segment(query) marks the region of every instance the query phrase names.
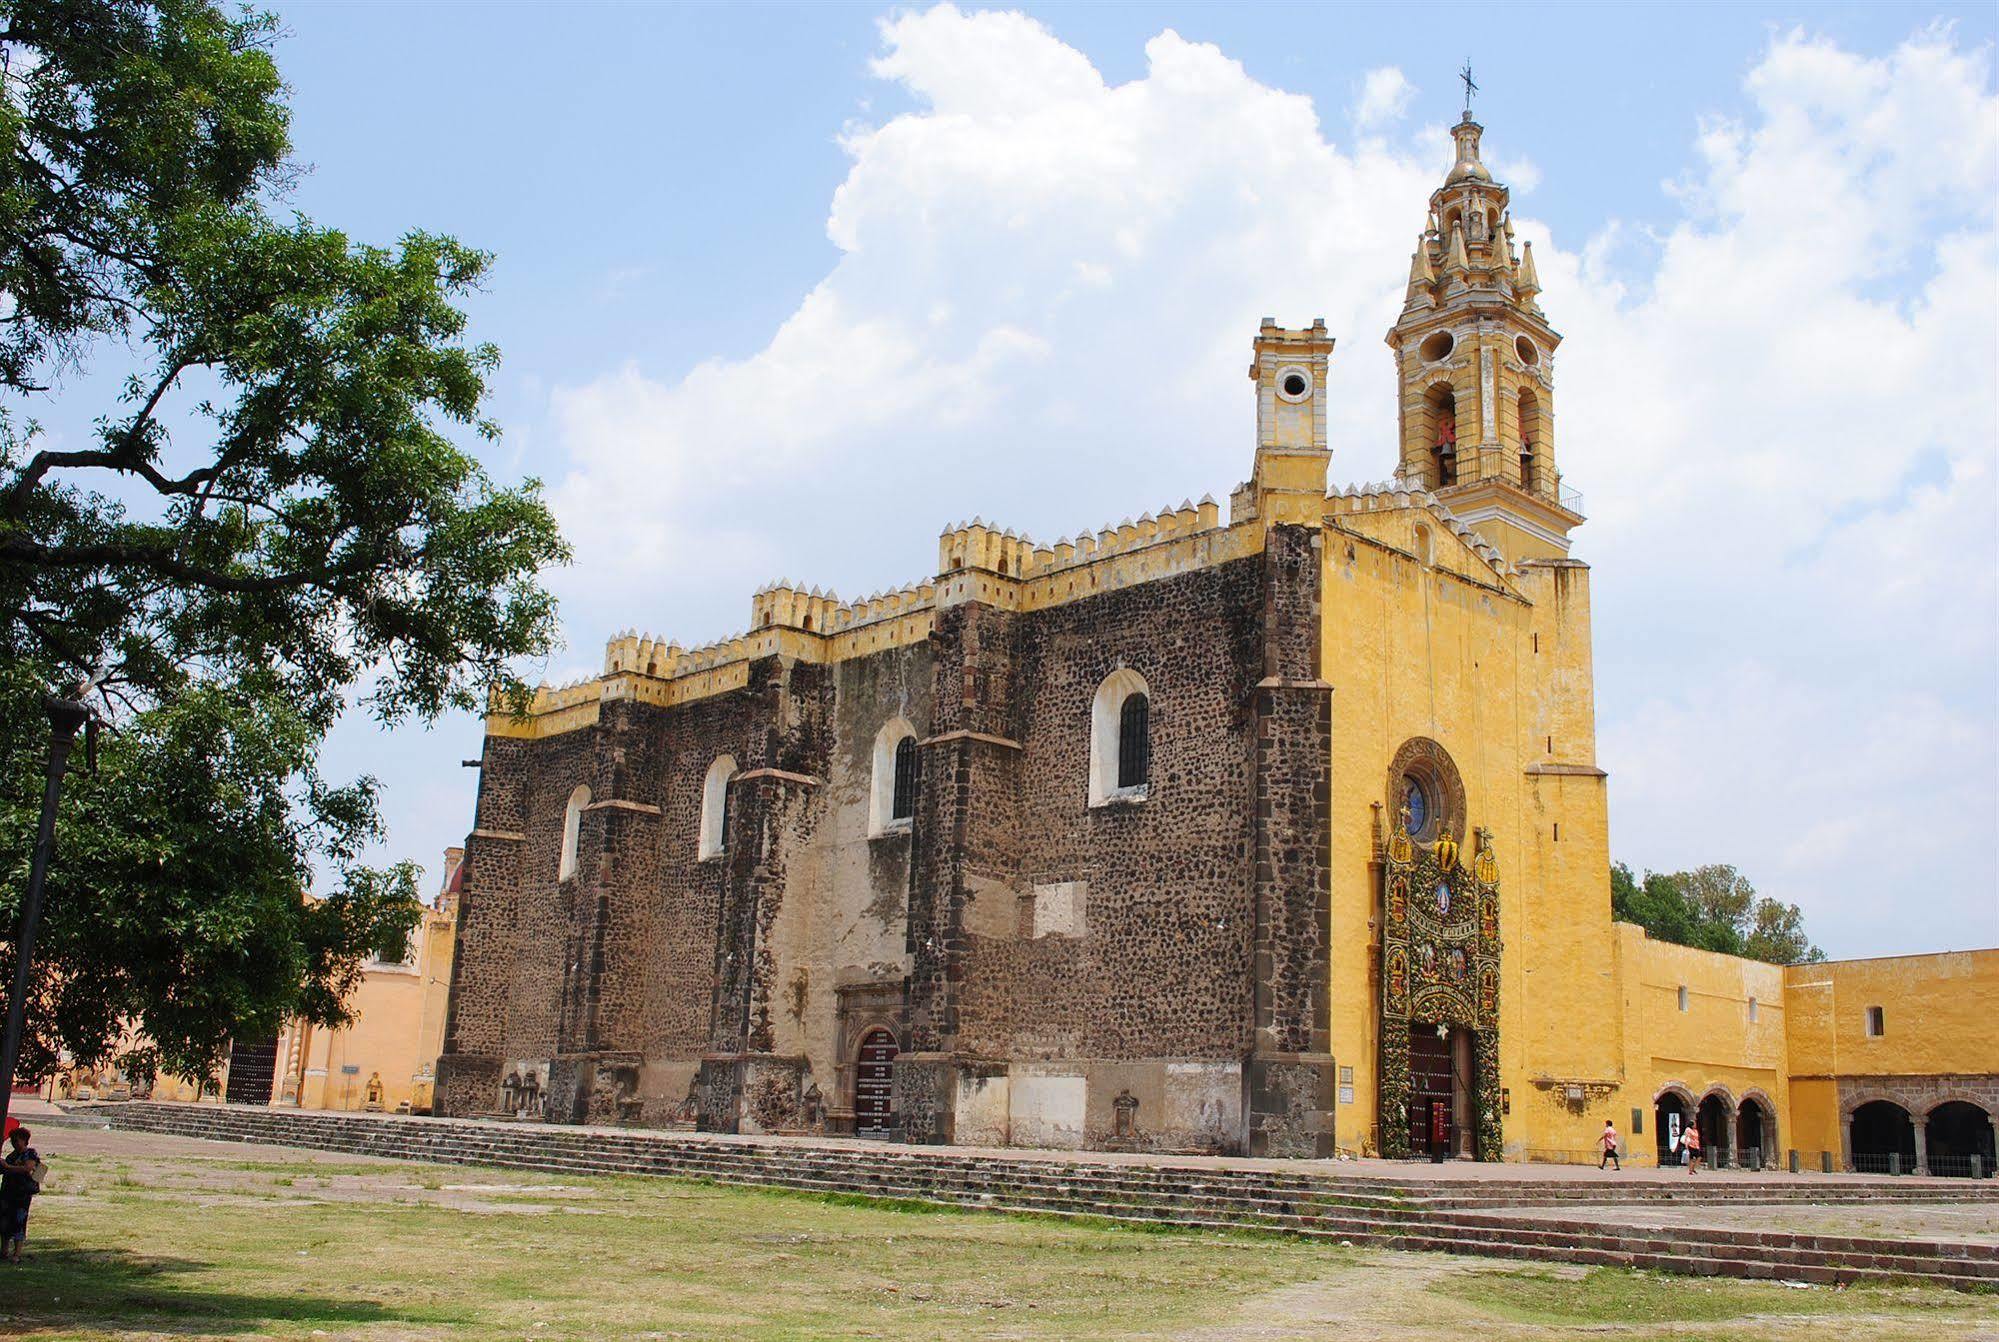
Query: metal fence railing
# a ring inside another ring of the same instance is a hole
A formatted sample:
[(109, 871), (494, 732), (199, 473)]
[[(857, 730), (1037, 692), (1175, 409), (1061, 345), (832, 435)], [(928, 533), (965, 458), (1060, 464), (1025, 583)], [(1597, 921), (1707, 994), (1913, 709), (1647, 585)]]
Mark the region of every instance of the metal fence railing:
[(1459, 451), (1455, 456), (1454, 475), (1448, 483), (1468, 484), (1481, 480), (1499, 480), (1581, 516), (1583, 512), (1583, 497), (1581, 492), (1563, 484), (1559, 473), (1547, 470), (1545, 466), (1527, 468), (1524, 473), (1520, 453), (1505, 448), (1472, 448)]
[(1914, 1158), (1912, 1153), (1892, 1152), (1887, 1153), (1857, 1152), (1851, 1158), (1851, 1168), (1855, 1173), (1882, 1174), (1897, 1176), (1914, 1173)]
[(1979, 1179), (1993, 1177), (1994, 1163), (1992, 1159), (1976, 1153), (1962, 1155), (1940, 1154), (1931, 1154), (1927, 1161), (1929, 1174), (1936, 1176)]

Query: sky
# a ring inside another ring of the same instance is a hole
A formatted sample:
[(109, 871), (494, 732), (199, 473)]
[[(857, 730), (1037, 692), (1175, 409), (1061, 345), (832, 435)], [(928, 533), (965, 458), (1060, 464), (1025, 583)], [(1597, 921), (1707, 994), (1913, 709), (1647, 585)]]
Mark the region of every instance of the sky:
[[(929, 576), (939, 530), (974, 513), (1048, 540), (1235, 486), (1250, 465), (1254, 405), (1242, 372), (1259, 317), (1299, 326), (1323, 315), (1338, 339), (1329, 386), (1334, 482), (1385, 480), (1396, 456), (1392, 367), (1384, 346), (1471, 60), (1489, 161), (1512, 188), (1518, 232), (1534, 242), (1549, 319), (1565, 336), (1555, 380), (1558, 467), (1587, 502), (1574, 553), (1594, 566), (1598, 759), (1610, 774), (1611, 853), (1641, 870), (1732, 862), (1764, 893), (1801, 904), (1815, 938), (1836, 957), (1999, 944), (1999, 206), (1993, 6), (1032, 5), (1017, 9), (280, 4), (304, 214), (377, 242), (414, 228), (448, 232), (498, 257), (472, 329), (504, 352), (490, 406), (505, 436), (478, 449), (496, 477), (541, 479), (577, 556), (548, 579), (561, 600), (568, 647), (532, 675), (557, 683), (596, 672), (605, 638), (629, 626), (694, 645), (744, 628), (752, 588), (783, 576), (855, 597)], [(384, 734), (357, 712), (329, 742), (328, 772), (379, 776), (390, 830), (376, 857), (429, 865), (470, 827), (481, 729), (470, 716)]]

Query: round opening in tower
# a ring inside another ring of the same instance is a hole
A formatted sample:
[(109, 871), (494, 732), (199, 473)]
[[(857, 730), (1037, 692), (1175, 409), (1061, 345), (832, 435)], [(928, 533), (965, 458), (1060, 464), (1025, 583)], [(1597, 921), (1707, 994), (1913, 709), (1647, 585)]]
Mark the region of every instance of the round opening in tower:
[(1540, 356), (1538, 349), (1530, 339), (1524, 335), (1516, 338), (1516, 352), (1522, 364), (1532, 367), (1538, 364)]
[(1308, 370), (1299, 366), (1287, 366), (1279, 369), (1276, 375), (1276, 389), (1280, 398), (1289, 402), (1302, 402), (1310, 396), (1312, 388), (1312, 379)]
[(1426, 362), (1435, 362), (1447, 357), (1453, 352), (1455, 345), (1454, 335), (1447, 331), (1438, 331), (1426, 338), (1419, 346), (1419, 355)]
[(1286, 377), (1283, 382), (1283, 387), (1286, 394), (1295, 397), (1303, 396), (1309, 385), (1304, 376), (1294, 372)]

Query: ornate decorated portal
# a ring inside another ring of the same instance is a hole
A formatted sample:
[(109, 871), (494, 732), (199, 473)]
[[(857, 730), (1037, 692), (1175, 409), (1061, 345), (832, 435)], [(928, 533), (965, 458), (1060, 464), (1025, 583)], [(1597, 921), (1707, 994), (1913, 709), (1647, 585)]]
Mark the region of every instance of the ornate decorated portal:
[(1412, 1147), (1407, 1117), (1412, 1099), (1412, 1031), (1438, 1031), (1441, 1040), (1452, 1027), (1462, 1027), (1472, 1038), (1470, 1073), (1455, 1082), (1467, 1088), (1474, 1155), (1481, 1160), (1498, 1160), (1501, 1150), (1501, 1099), (1498, 1081), (1497, 1017), (1500, 950), (1497, 865), (1489, 832), (1482, 828), (1474, 832), (1475, 851), (1467, 855), (1445, 826), (1427, 845), (1409, 837), (1410, 808), (1400, 807), (1384, 860), (1380, 1077), (1381, 1150), (1386, 1157), (1409, 1156)]

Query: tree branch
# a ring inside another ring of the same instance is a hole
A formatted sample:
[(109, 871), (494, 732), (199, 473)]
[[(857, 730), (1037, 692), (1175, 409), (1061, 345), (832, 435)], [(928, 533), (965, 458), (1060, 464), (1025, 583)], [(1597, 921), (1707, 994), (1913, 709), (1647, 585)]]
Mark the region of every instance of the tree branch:
[(290, 590), (357, 576), (380, 565), (359, 560), (344, 564), (326, 564), (300, 571), (247, 577), (190, 564), (158, 548), (115, 542), (66, 547), (48, 547), (20, 535), (0, 537), (0, 563), (14, 563), (40, 568), (72, 569), (99, 566), (130, 566), (149, 570), (163, 576), (215, 590), (243, 594)]

